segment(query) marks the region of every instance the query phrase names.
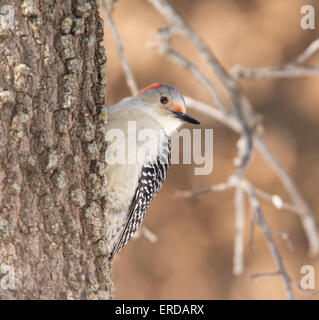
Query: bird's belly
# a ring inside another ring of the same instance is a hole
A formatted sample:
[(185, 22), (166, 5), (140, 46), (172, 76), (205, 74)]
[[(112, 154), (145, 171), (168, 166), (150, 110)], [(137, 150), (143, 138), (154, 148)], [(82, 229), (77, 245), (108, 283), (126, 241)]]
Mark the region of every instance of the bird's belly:
[(125, 224), (129, 210), (135, 191), (139, 176), (139, 171), (130, 167), (133, 165), (123, 164), (115, 164), (111, 165), (109, 164), (105, 171), (106, 181), (107, 179), (106, 185), (107, 197), (106, 214), (107, 236), (109, 248), (109, 252), (111, 252), (117, 242)]

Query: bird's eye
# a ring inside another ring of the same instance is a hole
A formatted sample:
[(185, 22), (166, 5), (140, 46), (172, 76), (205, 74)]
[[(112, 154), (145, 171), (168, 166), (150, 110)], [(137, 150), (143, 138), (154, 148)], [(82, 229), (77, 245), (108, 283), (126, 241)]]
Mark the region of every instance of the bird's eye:
[(160, 102), (165, 105), (166, 104), (168, 103), (168, 98), (166, 96), (162, 96), (160, 99)]

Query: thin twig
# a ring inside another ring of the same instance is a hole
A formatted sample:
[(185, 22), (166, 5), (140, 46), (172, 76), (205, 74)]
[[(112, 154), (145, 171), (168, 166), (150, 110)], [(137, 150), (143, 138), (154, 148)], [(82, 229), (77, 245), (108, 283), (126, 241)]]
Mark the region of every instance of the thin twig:
[(319, 52), (319, 39), (313, 41), (306, 49), (293, 60), (292, 59), (291, 64), (302, 64), (304, 63), (312, 57), (318, 50)]
[(225, 105), (217, 89), (213, 83), (206, 77), (199, 67), (187, 58), (176, 51), (171, 47), (170, 43), (171, 37), (176, 34), (176, 29), (172, 26), (168, 26), (160, 30), (156, 35), (158, 42), (158, 49), (161, 54), (165, 55), (173, 62), (179, 65), (189, 71), (197, 81), (203, 85), (207, 90), (211, 96), (213, 103), (221, 110), (225, 111), (226, 109)]
[(319, 253), (319, 238), (317, 229), (312, 210), (309, 207), (297, 189), (289, 174), (286, 171), (279, 163), (275, 156), (273, 154), (268, 148), (263, 140), (259, 136), (255, 135), (255, 142), (256, 146), (262, 155), (267, 161), (279, 177), (284, 186), (286, 190), (289, 194), (292, 202), (296, 205), (297, 211), (296, 211), (299, 215), (308, 240), (309, 246), (309, 254), (313, 256)]
[(149, 241), (152, 243), (158, 242), (157, 241), (157, 236), (150, 230), (144, 225), (142, 225), (134, 234), (132, 237), (134, 239), (138, 239), (142, 236), (143, 236)]
[(283, 201), (279, 195), (276, 195), (268, 193), (258, 188), (256, 188), (256, 194), (261, 198), (270, 202), (274, 205), (276, 209), (280, 210), (284, 209), (288, 211), (294, 212), (294, 213), (298, 214), (299, 210), (299, 208), (294, 204)]
[(245, 216), (245, 202), (243, 189), (240, 187), (236, 187), (235, 192), (235, 198), (234, 202), (235, 210), (235, 236), (234, 243), (233, 266), (233, 275), (239, 275), (243, 273), (244, 267), (244, 238)]
[(267, 223), (263, 215), (259, 201), (256, 195), (255, 189), (251, 184), (247, 184), (247, 190), (249, 197), (250, 204), (255, 213), (257, 218), (257, 222), (262, 230), (266, 238), (271, 252), (275, 260), (278, 267), (278, 272), (281, 276), (283, 280), (285, 287), (287, 295), (291, 300), (294, 299), (294, 296), (291, 285), (292, 285), (291, 280), (286, 271), (284, 266), (278, 249), (273, 238), (273, 233), (271, 229)]
[(232, 189), (235, 187), (233, 184), (229, 183), (223, 183), (221, 184), (215, 185), (208, 188), (201, 189), (197, 190), (186, 190), (184, 191), (180, 190), (176, 190), (174, 196), (175, 197), (188, 198), (192, 197), (196, 197), (207, 193), (216, 192), (220, 192)]
[[(239, 121), (241, 128), (241, 133), (246, 141), (246, 146), (245, 151), (241, 156), (237, 169), (237, 174), (243, 176), (248, 166), (250, 160), (253, 147), (253, 143), (252, 130), (250, 124), (250, 118), (247, 122), (246, 115), (248, 110), (252, 108), (247, 98), (242, 94), (237, 85), (237, 82), (224, 68), (208, 47), (200, 37), (185, 21), (182, 17), (167, 0), (146, 0), (149, 2), (166, 18), (171, 25), (165, 39), (165, 52), (170, 51), (167, 46), (170, 46), (170, 39), (176, 34), (182, 35), (191, 42), (192, 45), (196, 48), (211, 70), (223, 85), (235, 109), (235, 114)], [(220, 107), (220, 103), (217, 100), (216, 105)], [(159, 48), (162, 46), (159, 43)]]
[(270, 277), (279, 276), (281, 275), (279, 271), (274, 271), (276, 272), (271, 272), (259, 273), (253, 274), (251, 275), (251, 279), (255, 280), (256, 279), (265, 278)]
[(158, 242), (157, 241), (157, 236), (149, 229), (144, 225), (141, 227), (141, 231), (145, 238), (147, 239), (152, 243)]
[[(236, 67), (231, 74), (227, 72), (201, 38), (184, 20), (167, 0), (148, 0), (168, 21), (171, 25), (162, 29), (157, 35), (159, 51), (170, 59), (190, 72), (194, 78), (202, 84), (209, 92), (216, 108), (189, 97), (185, 97), (187, 105), (214, 118), (237, 132), (241, 135), (238, 151), (239, 161), (237, 170), (227, 183), (221, 184), (195, 191), (180, 191), (177, 195), (183, 197), (198, 196), (209, 192), (224, 191), (235, 188), (236, 227), (234, 257), (234, 273), (240, 273), (244, 268), (243, 259), (244, 204), (243, 191), (247, 193), (253, 211), (252, 226), (254, 226), (254, 216), (266, 237), (271, 252), (279, 268), (278, 272), (263, 274), (268, 276), (281, 275), (289, 298), (293, 298), (291, 287), (294, 283), (290, 279), (282, 263), (281, 257), (272, 236), (279, 236), (285, 240), (290, 241), (288, 234), (270, 229), (263, 216), (257, 196), (272, 202), (277, 209), (284, 208), (293, 211), (299, 215), (308, 240), (311, 254), (319, 253), (319, 238), (312, 211), (298, 191), (291, 178), (268, 148), (262, 138), (252, 130), (254, 126), (256, 119), (252, 112), (252, 106), (238, 86), (238, 78), (243, 76), (256, 79), (271, 77), (295, 77), (303, 75), (319, 75), (319, 68), (311, 66), (299, 66), (307, 61), (319, 48), (319, 39), (315, 41), (301, 54), (291, 62), (276, 68), (249, 69), (240, 67)], [(277, 174), (290, 196), (292, 203), (283, 202), (279, 196), (269, 194), (245, 181), (245, 175), (255, 146)], [(175, 35), (182, 35), (196, 48), (211, 70), (224, 87), (234, 107), (234, 111), (229, 109), (216, 87), (204, 74), (197, 65), (171, 47), (171, 38)], [(129, 64), (118, 32), (105, 5), (105, 12), (118, 49), (129, 88), (134, 95), (138, 88)], [(140, 230), (151, 241), (155, 239), (146, 227)]]
[(250, 225), (249, 236), (248, 245), (251, 251), (253, 251), (254, 250), (253, 245), (254, 245), (255, 233), (255, 226), (256, 216), (253, 211), (254, 210), (249, 210), (251, 211), (250, 220)]
[[(309, 244), (309, 254), (313, 256), (319, 253), (319, 237), (312, 210), (311, 210), (302, 196), (299, 192), (292, 179), (290, 176), (278, 161), (274, 154), (270, 151), (263, 139), (255, 133), (253, 133), (254, 142), (257, 149), (278, 176), (289, 195), (292, 203), (287, 209), (291, 210), (293, 205), (293, 211), (299, 215)], [(240, 131), (238, 120), (232, 114), (226, 115), (214, 108), (204, 103), (190, 97), (185, 97), (185, 101), (190, 108), (208, 115), (237, 132)]]
[(319, 38), (310, 44), (305, 50), (294, 59), (290, 62), (277, 67), (249, 68), (237, 65), (232, 68), (231, 73), (235, 79), (244, 78), (249, 80), (260, 79), (290, 78), (294, 77), (308, 76), (315, 75), (319, 75), (319, 67), (315, 66), (304, 66), (300, 65), (303, 64), (313, 56), (319, 49)]
[(119, 33), (110, 13), (109, 13), (107, 4), (103, 1), (102, 0), (102, 4), (105, 17), (109, 25), (114, 38), (118, 53), (119, 53), (122, 66), (126, 76), (127, 84), (132, 94), (135, 95), (138, 91), (138, 87), (132, 71), (129, 64)]
[(266, 67), (251, 69), (237, 65), (231, 69), (232, 76), (236, 79), (243, 78), (248, 80), (267, 79), (289, 78), (293, 78), (305, 76), (315, 75), (319, 75), (319, 67), (313, 66), (302, 66), (288, 65), (276, 67)]
[(229, 111), (226, 114), (210, 105), (206, 104), (188, 96), (184, 96), (186, 106), (196, 111), (198, 111), (209, 116), (213, 118), (237, 132), (240, 132), (241, 127), (239, 122), (237, 118), (233, 115), (233, 113)]
[(216, 75), (219, 80), (223, 83), (225, 87), (230, 88), (237, 85), (236, 84), (233, 79), (219, 62), (208, 47), (200, 37), (186, 22), (170, 3), (169, 1), (165, 0), (146, 0), (149, 2), (156, 8), (169, 23), (171, 25), (175, 27), (175, 33), (179, 34), (190, 40), (194, 47), (198, 49), (199, 52), (202, 57), (207, 63), (210, 68)]

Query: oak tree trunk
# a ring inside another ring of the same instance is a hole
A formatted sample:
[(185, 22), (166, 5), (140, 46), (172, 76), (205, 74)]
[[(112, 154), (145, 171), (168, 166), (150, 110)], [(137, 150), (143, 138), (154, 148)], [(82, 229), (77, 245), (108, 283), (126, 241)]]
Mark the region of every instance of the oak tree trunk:
[(103, 127), (108, 118), (103, 106), (105, 102), (104, 92), (105, 82), (104, 71), (106, 60), (105, 50), (100, 44), (103, 38), (103, 22), (99, 16), (97, 0), (48, 0), (44, 1), (28, 0), (0, 0), (0, 10), (7, 5), (12, 6), (14, 14), (14, 27), (5, 24), (7, 10), (2, 10), (0, 18), (4, 23), (0, 24), (0, 299), (108, 299), (114, 296), (107, 251), (104, 209), (106, 199), (103, 176), (105, 147)]

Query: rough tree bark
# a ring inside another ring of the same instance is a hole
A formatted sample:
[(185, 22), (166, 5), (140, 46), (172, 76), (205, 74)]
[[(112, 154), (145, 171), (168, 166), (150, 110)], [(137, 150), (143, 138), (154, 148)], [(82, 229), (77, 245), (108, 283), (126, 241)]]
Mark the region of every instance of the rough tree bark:
[(99, 16), (97, 0), (48, 0), (44, 1), (28, 0), (0, 0), (0, 6), (11, 5), (14, 10), (14, 29), (0, 27), (0, 268), (0, 299), (77, 299), (112, 298), (113, 289), (106, 249), (106, 231), (104, 225), (106, 196), (103, 191), (105, 182), (102, 175), (104, 167), (103, 156), (105, 149), (103, 125), (107, 119), (107, 113), (103, 107), (105, 80), (104, 71), (106, 60), (105, 50), (100, 43), (103, 38), (103, 22)]

